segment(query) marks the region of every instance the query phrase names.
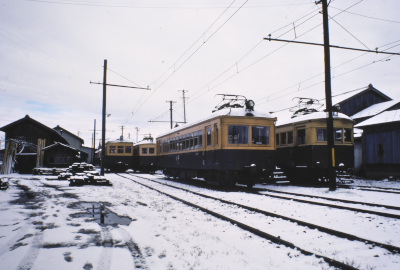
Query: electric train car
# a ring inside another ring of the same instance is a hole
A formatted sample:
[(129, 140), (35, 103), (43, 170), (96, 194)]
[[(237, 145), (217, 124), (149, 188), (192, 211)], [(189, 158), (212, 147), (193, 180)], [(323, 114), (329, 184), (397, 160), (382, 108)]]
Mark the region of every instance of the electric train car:
[(114, 172), (125, 172), (129, 168), (133, 168), (133, 153), (134, 155), (133, 146), (133, 142), (125, 139), (121, 136), (118, 140), (112, 141), (108, 141), (106, 144), (106, 152), (105, 156), (104, 165), (105, 171)]
[(230, 95), (223, 95), (224, 104), (218, 107), (211, 116), (199, 121), (176, 128), (162, 135), (157, 138), (158, 162), (157, 166), (168, 177), (185, 179), (204, 178), (208, 183), (220, 186), (231, 186), (237, 183), (244, 184), (251, 188), (258, 181), (271, 177), (274, 168), (275, 156), (275, 126), (276, 118), (270, 115), (254, 111), (254, 102), (242, 96)]
[[(298, 110), (290, 120), (278, 120), (276, 126), (276, 163), (286, 175), (291, 182), (301, 184), (323, 184), (327, 183), (328, 152), (327, 141), (327, 113), (313, 110), (308, 110), (302, 109), (300, 115)], [(347, 116), (338, 112), (333, 115), (334, 129), (334, 164), (336, 170), (347, 174), (351, 173), (354, 166), (354, 153), (353, 130), (354, 122)]]
[(133, 165), (132, 169), (136, 172), (137, 171), (148, 173), (154, 173), (156, 170), (157, 158), (158, 160), (156, 149), (156, 144), (152, 136), (144, 137), (142, 141), (134, 144), (134, 148)]

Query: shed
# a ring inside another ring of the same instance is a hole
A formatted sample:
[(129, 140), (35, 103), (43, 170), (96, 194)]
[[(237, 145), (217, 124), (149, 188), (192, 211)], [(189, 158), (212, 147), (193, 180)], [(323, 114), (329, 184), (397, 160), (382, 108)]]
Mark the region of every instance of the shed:
[(42, 149), (43, 161), (43, 167), (67, 167), (71, 165), (75, 162), (79, 162), (82, 160), (86, 160), (87, 156), (86, 152), (81, 152), (81, 151), (68, 145), (57, 142), (52, 145), (46, 147)]
[(356, 125), (355, 127), (363, 130), (362, 143), (363, 152), (362, 156), (363, 160), (363, 168), (365, 176), (370, 177), (386, 177), (393, 176), (400, 177), (400, 110), (392, 110), (383, 112)]
[(367, 88), (355, 94), (350, 91), (347, 95), (343, 95), (343, 94), (339, 96), (333, 97), (333, 104), (339, 104), (341, 109), (340, 108), (340, 112), (345, 114), (351, 117), (357, 113), (375, 104), (382, 103), (382, 102), (391, 101), (392, 99), (377, 89), (370, 83)]

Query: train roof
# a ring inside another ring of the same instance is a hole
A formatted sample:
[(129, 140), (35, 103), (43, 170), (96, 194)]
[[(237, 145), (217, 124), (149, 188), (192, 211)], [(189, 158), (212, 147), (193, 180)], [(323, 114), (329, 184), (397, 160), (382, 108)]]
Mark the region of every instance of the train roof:
[(226, 108), (224, 109), (218, 110), (214, 112), (208, 116), (193, 122), (187, 123), (181, 126), (172, 129), (167, 132), (161, 134), (157, 137), (161, 137), (164, 136), (173, 132), (176, 132), (206, 121), (216, 118), (220, 116), (231, 116), (238, 117), (242, 116), (261, 117), (275, 119), (277, 118), (271, 115), (271, 114), (259, 111), (249, 111), (244, 108)]
[[(278, 118), (276, 125), (277, 126), (281, 126), (305, 121), (317, 119), (326, 119), (329, 115), (325, 112), (314, 112), (309, 114), (301, 115), (289, 119), (285, 118), (286, 119)], [(350, 117), (342, 113), (338, 113), (333, 115), (334, 120), (335, 119), (345, 119), (351, 121), (353, 121)]]
[(150, 140), (143, 140), (134, 144), (136, 147), (136, 145), (151, 144), (155, 144), (155, 142)]

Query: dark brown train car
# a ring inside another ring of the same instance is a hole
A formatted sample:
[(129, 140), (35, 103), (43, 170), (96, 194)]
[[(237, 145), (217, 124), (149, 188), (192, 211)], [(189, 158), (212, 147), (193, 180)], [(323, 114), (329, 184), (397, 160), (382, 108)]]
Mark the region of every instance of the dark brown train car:
[(259, 181), (270, 177), (274, 168), (275, 150), (275, 118), (270, 115), (257, 112), (244, 108), (227, 108), (216, 111), (209, 117), (191, 124), (184, 125), (158, 137), (157, 144), (159, 155), (158, 167), (163, 170), (164, 174), (169, 177), (188, 178), (203, 178), (209, 183), (224, 186), (234, 185), (236, 183), (244, 184), (250, 187)]
[[(282, 121), (278, 120), (276, 130), (276, 165), (281, 168), (291, 182), (306, 184), (325, 183), (327, 178), (328, 156), (326, 118), (328, 113), (322, 112), (315, 112), (298, 116), (286, 121)], [(334, 118), (334, 164), (337, 170), (351, 170), (354, 166), (354, 151), (353, 130), (354, 122), (346, 115), (339, 113), (335, 113)]]

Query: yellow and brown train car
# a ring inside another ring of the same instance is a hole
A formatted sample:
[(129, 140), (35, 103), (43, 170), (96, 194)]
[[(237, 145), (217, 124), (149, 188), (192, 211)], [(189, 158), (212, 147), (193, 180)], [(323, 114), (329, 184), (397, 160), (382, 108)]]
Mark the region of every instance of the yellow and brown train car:
[(109, 141), (106, 144), (106, 152), (105, 156), (104, 165), (105, 171), (114, 172), (125, 172), (128, 168), (132, 168), (133, 164), (134, 147), (133, 142), (125, 139), (122, 137), (117, 140)]
[[(276, 163), (292, 182), (307, 184), (320, 183), (325, 183), (327, 178), (328, 157), (327, 138), (327, 113), (323, 112), (313, 112), (311, 113), (294, 117), (289, 120), (278, 120), (276, 128)], [(334, 118), (334, 164), (337, 170), (346, 170), (350, 171), (354, 166), (354, 151), (353, 130), (354, 122), (347, 116), (341, 113), (335, 113)]]
[(183, 179), (194, 178), (203, 178), (209, 183), (224, 186), (233, 185), (237, 182), (252, 187), (258, 180), (270, 177), (274, 168), (275, 154), (275, 118), (268, 114), (259, 113), (248, 109), (240, 108), (227, 108), (216, 111), (209, 117), (189, 125), (184, 125), (160, 136), (157, 138), (158, 166), (166, 176)]
[(142, 141), (134, 144), (134, 149), (133, 166), (132, 168), (135, 172), (138, 171), (146, 173), (154, 173), (157, 168), (157, 162), (158, 156), (157, 158), (156, 144), (152, 137), (145, 137)]

